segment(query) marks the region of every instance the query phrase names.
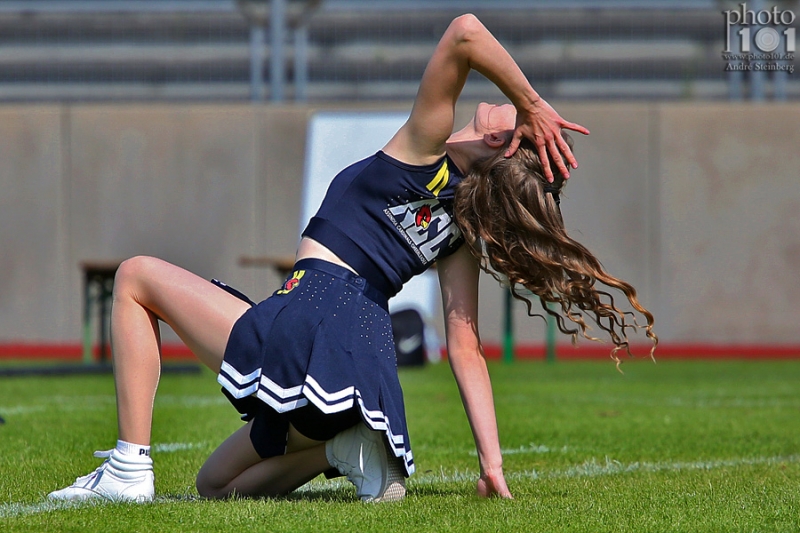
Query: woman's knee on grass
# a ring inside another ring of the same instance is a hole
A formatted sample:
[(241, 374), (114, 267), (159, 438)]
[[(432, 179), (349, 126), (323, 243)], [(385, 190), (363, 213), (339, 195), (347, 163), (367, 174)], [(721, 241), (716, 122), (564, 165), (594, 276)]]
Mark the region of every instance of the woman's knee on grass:
[(205, 462), (200, 469), (197, 475), (195, 485), (200, 496), (211, 499), (222, 499), (228, 497), (233, 494), (234, 490), (231, 486), (233, 482), (241, 473), (243, 467), (239, 465), (234, 457), (227, 457), (226, 452), (236, 452), (228, 446), (226, 450), (217, 449)]
[(253, 448), (250, 438), (250, 433), (253, 422), (252, 420), (238, 429), (223, 442), (206, 460), (198, 472), (196, 480), (196, 487), (200, 495), (207, 498), (218, 499), (228, 497), (236, 490), (232, 485), (246, 471), (263, 460)]
[(231, 491), (227, 489), (228, 482), (220, 485), (219, 480), (212, 479), (214, 478), (206, 471), (205, 466), (198, 472), (195, 485), (200, 496), (211, 499), (220, 499), (225, 498), (231, 495)]

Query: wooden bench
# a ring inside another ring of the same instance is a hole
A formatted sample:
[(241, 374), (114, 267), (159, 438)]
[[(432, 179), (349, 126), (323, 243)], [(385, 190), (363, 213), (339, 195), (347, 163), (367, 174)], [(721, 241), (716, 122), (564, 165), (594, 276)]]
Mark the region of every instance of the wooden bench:
[(240, 267), (270, 268), (277, 272), (281, 278), (285, 278), (291, 272), (295, 262), (295, 255), (288, 255), (286, 256), (240, 256), (238, 263)]

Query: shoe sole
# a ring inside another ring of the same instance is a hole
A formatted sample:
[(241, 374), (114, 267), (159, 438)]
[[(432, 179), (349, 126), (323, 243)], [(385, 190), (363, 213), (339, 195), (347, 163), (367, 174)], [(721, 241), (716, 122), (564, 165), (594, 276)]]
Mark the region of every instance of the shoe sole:
[[(385, 474), (381, 489), (377, 496), (359, 495), (361, 501), (374, 503), (396, 501), (403, 499), (406, 493), (404, 472), (399, 461), (391, 452), (381, 433), (372, 430), (363, 423), (350, 430), (345, 431), (356, 433), (353, 437), (363, 442), (370, 442), (379, 450), (381, 466)], [(336, 458), (336, 454), (330, 446), (326, 445), (326, 455), (331, 465), (341, 462)], [(356, 485), (357, 492), (361, 490), (347, 473), (350, 482)], [(346, 473), (337, 467), (342, 474)], [(337, 435), (334, 439), (341, 437)]]
[(406, 495), (405, 478), (403, 471), (398, 459), (393, 456), (384, 442), (384, 449), (386, 454), (387, 464), (387, 468), (386, 485), (380, 496), (372, 499), (363, 500), (374, 503), (401, 501)]
[(148, 496), (142, 495), (134, 497), (129, 497), (123, 496), (113, 497), (95, 492), (91, 492), (86, 494), (76, 494), (67, 496), (57, 495), (52, 495), (48, 494), (47, 499), (54, 502), (82, 502), (92, 500), (99, 500), (113, 502), (151, 503), (154, 499), (154, 496)]

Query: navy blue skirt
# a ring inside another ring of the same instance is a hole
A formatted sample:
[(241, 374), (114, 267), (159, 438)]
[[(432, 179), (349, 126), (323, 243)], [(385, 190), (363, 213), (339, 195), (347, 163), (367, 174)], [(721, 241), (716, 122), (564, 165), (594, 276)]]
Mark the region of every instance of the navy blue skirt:
[(233, 292), (252, 305), (234, 325), (227, 344), (218, 380), (235, 407), (246, 416), (263, 420), (258, 426), (259, 438), (269, 441), (267, 453), (273, 455), (284, 453), (288, 426), (286, 414), (301, 414), (307, 407), (336, 419), (346, 412), (358, 412), (362, 420), (372, 429), (383, 432), (391, 449), (403, 462), (409, 476), (415, 469), (407, 431), (402, 391), (398, 378), (391, 322), (385, 296), (368, 285), (365, 279), (340, 266), (317, 259), (304, 259), (297, 262), (292, 273), (280, 289), (269, 298), (256, 305), (241, 293)]

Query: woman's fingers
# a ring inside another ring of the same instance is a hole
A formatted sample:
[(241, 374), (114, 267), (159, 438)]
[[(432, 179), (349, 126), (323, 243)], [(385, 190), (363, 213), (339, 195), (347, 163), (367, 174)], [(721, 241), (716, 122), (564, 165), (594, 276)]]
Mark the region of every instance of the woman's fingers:
[(514, 132), (510, 143), (504, 155), (507, 158), (511, 157), (517, 150), (520, 144), (523, 137), (521, 130), (518, 127)]
[(585, 135), (589, 135), (590, 133), (588, 129), (576, 123), (564, 121), (562, 124), (562, 128), (567, 129), (581, 133)]
[(551, 183), (554, 181), (554, 177), (552, 171), (548, 156), (548, 148), (546, 143), (542, 142), (542, 143), (537, 145), (538, 153), (546, 180)]
[(518, 111), (517, 124), (508, 147), (504, 155), (509, 158), (517, 151), (523, 138), (528, 138), (536, 147), (543, 169), (544, 175), (548, 182), (554, 182), (554, 176), (551, 167), (551, 161), (565, 179), (570, 177), (570, 167), (574, 169), (578, 167), (578, 162), (569, 146), (562, 136), (562, 130), (567, 129), (588, 135), (590, 130), (579, 124), (566, 121), (560, 117), (556, 111), (544, 102), (539, 113), (524, 115)]
[[(564, 156), (571, 167), (574, 169), (578, 167), (578, 163), (570, 147), (562, 135), (556, 138), (557, 145), (560, 151)], [(569, 178), (569, 173), (564, 174), (565, 178)]]

